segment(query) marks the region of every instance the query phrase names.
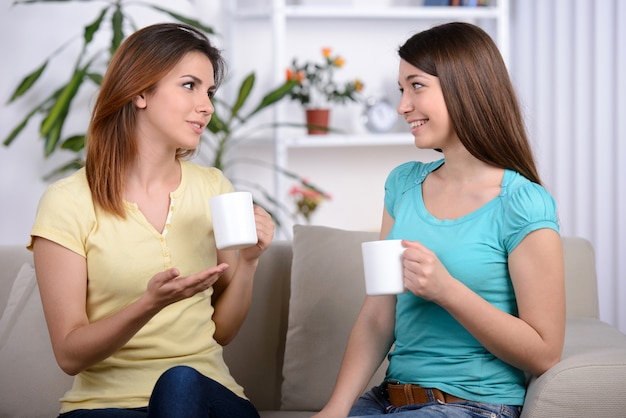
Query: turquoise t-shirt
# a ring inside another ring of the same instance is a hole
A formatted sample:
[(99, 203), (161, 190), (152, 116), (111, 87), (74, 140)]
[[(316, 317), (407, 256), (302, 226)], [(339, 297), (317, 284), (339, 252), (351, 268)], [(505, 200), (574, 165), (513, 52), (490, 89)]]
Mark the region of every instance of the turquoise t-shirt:
[[(499, 196), (473, 212), (454, 220), (439, 220), (427, 212), (422, 197), (422, 183), (427, 175), (441, 166), (445, 160), (429, 163), (411, 162), (400, 165), (391, 172), (385, 184), (385, 207), (395, 221), (388, 238), (419, 241), (436, 254), (450, 274), (496, 307), (513, 315), (518, 314), (514, 291), (508, 270), (508, 256), (529, 232), (547, 227), (559, 232), (556, 206), (553, 198), (543, 187), (510, 170), (505, 170)], [(480, 402), (523, 405), (525, 393), (525, 376), (524, 372), (500, 360), (488, 351), (446, 311), (438, 305), (407, 292), (397, 297), (395, 333), (395, 346), (390, 355), (386, 379), (439, 389), (456, 396)]]

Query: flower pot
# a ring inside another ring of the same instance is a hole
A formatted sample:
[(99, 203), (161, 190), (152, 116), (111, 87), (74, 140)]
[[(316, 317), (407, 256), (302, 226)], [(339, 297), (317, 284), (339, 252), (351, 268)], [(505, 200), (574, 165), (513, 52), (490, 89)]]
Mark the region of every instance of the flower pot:
[(313, 109), (306, 109), (306, 120), (308, 132), (311, 135), (324, 135), (328, 133), (329, 119), (329, 114), (330, 110), (326, 108), (315, 108)]

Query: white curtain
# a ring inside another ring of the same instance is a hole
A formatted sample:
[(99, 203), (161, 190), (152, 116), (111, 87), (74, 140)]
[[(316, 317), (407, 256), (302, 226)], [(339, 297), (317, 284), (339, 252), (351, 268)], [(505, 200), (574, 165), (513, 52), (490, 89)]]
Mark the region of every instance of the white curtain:
[(563, 235), (575, 235), (587, 238), (593, 243), (596, 253), (601, 318), (626, 332), (626, 134), (626, 16), (626, 2), (622, 0), (511, 0), (511, 50), (510, 71), (525, 112), (528, 129), (537, 157), (542, 178), (558, 204)]

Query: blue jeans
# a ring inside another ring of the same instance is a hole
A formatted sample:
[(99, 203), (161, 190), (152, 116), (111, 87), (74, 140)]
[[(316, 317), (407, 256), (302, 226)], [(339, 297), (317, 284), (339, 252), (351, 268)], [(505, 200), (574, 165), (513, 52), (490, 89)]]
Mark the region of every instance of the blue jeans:
[(147, 407), (130, 409), (113, 408), (88, 410), (84, 409), (71, 411), (60, 415), (59, 418), (181, 418), (193, 418), (197, 417), (208, 418), (258, 418), (259, 414), (250, 402), (238, 396), (222, 385), (187, 366), (176, 366), (163, 373), (156, 383)]
[(357, 417), (366, 416), (370, 418), (375, 417), (380, 417), (391, 414), (398, 418), (519, 418), (522, 407), (498, 404), (490, 404), (474, 402), (442, 403), (436, 400), (423, 404), (408, 405), (400, 407), (395, 406), (391, 404), (385, 395), (382, 386), (372, 388), (358, 399), (353, 406), (348, 417)]

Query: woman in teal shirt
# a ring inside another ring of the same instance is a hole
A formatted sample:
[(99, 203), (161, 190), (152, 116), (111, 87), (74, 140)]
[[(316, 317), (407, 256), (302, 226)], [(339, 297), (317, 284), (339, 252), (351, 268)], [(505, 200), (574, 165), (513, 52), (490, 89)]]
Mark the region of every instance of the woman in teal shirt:
[[(553, 197), (542, 187), (517, 102), (505, 65), (492, 39), (481, 28), (465, 23), (448, 23), (416, 34), (400, 47), (399, 85), (402, 96), (397, 110), (407, 121), (417, 148), (441, 150), (443, 159), (431, 163), (409, 162), (394, 168), (385, 183), (385, 204), (380, 239), (404, 239), (404, 282), (407, 291), (400, 295), (368, 296), (351, 333), (337, 382), (330, 400), (317, 417), (396, 415), (400, 417), (518, 417), (525, 398), (525, 374), (540, 375), (559, 361), (563, 345), (565, 316), (564, 269), (556, 206)], [(359, 396), (386, 355), (390, 359), (384, 383)]]

